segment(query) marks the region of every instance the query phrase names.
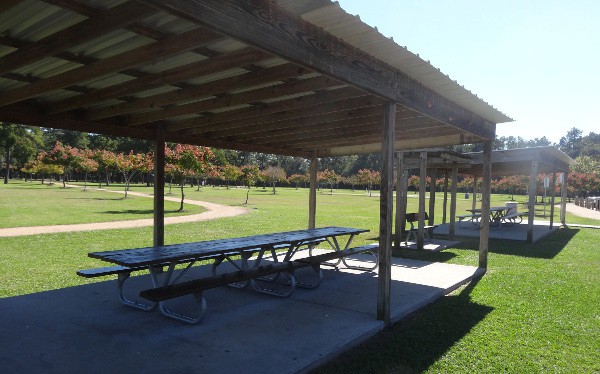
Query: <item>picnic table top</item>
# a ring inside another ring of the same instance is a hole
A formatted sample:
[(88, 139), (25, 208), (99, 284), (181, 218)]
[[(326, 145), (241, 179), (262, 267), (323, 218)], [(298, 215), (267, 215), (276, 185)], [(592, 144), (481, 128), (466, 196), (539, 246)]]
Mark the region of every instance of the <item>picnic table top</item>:
[[(490, 211), (492, 212), (497, 211), (509, 210), (511, 208), (504, 206), (500, 206), (496, 207), (490, 207)], [(481, 213), (481, 208), (478, 208), (474, 209), (465, 209), (467, 210), (465, 211)]]
[(366, 229), (362, 229), (332, 226), (320, 228), (282, 232), (240, 237), (170, 245), (138, 248), (112, 251), (92, 252), (87, 256), (124, 266), (135, 267), (186, 260), (200, 259), (204, 257), (271, 246), (293, 244), (324, 238), (348, 235), (354, 235), (370, 231)]

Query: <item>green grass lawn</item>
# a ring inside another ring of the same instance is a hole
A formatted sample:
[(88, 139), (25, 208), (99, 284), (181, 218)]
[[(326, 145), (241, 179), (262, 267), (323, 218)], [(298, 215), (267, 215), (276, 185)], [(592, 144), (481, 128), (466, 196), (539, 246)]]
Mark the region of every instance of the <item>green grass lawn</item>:
[[(600, 371), (600, 271), (600, 252), (594, 248), (600, 241), (600, 229), (563, 228), (532, 245), (519, 242), (491, 240), (487, 274), (482, 279), (447, 296), (380, 334), (365, 344), (320, 370), (329, 373), (346, 372), (390, 373), (401, 372), (539, 372), (592, 373)], [(100, 266), (98, 261), (87, 257), (87, 252), (147, 246), (152, 244), (152, 227), (143, 228), (0, 238), (0, 298), (77, 285), (91, 281), (75, 276), (76, 269)], [(177, 243), (295, 229), (306, 227), (308, 214), (308, 189), (278, 188), (276, 196), (267, 190), (252, 188), (250, 195), (248, 214), (231, 218), (166, 226), (166, 243)], [(367, 196), (362, 192), (324, 190), (317, 193), (317, 226), (344, 225), (371, 229), (370, 233), (360, 236), (356, 244), (370, 242), (378, 233), (379, 198)], [(413, 251), (397, 251), (395, 256), (476, 266), (478, 240), (462, 239), (460, 246), (437, 253), (428, 253)], [(246, 189), (205, 187), (197, 191), (188, 187), (187, 198), (241, 206), (245, 200)], [(584, 223), (600, 225), (599, 220), (584, 220), (567, 214), (567, 223)], [(470, 208), (471, 201), (459, 196), (457, 212)], [(493, 195), (492, 205), (503, 205), (509, 196)], [(19, 219), (36, 214), (35, 209), (26, 209), (20, 213)], [(408, 211), (416, 211), (417, 199), (410, 197)], [(439, 193), (435, 207), (441, 207), (442, 199)], [(72, 191), (86, 196), (88, 192)], [(147, 187), (134, 187), (142, 192)], [(438, 211), (436, 221), (442, 220)]]
[[(62, 183), (56, 183), (52, 185), (42, 184), (38, 181), (34, 182), (26, 182), (12, 179), (8, 185), (0, 185), (0, 228), (83, 223), (125, 220), (144, 218), (151, 218), (153, 214), (153, 202), (151, 198), (139, 197), (130, 195), (125, 199), (123, 195), (97, 190), (95, 186), (88, 185), (87, 191), (77, 188), (62, 188)], [(182, 215), (200, 213), (206, 209), (199, 206), (187, 204), (183, 212), (178, 212), (179, 206), (177, 202), (165, 201), (166, 216)], [(122, 184), (118, 190), (124, 190)]]

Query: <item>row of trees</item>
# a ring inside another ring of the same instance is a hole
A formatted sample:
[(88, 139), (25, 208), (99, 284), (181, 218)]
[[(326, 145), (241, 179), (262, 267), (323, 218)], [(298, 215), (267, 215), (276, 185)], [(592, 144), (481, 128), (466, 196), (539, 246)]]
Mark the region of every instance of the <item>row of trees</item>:
[[(10, 124), (0, 122), (0, 161), (4, 166), (5, 183), (8, 183), (9, 172), (17, 173), (22, 170), (43, 175), (79, 172), (86, 181), (85, 174), (94, 175), (104, 173), (106, 177), (117, 170), (127, 185), (134, 178), (139, 178), (152, 169), (151, 142), (142, 140)], [(218, 149), (211, 149), (211, 172), (228, 185), (238, 183), (248, 184), (240, 169), (248, 170), (248, 165), (255, 165), (258, 169), (252, 183), (270, 184), (274, 191), (277, 183), (285, 183), (297, 187), (307, 183), (308, 161), (302, 158)], [(572, 185), (575, 194), (600, 192), (600, 184), (595, 182), (600, 176), (600, 134), (591, 133), (583, 137), (581, 130), (573, 128), (555, 145), (577, 161), (571, 170), (579, 176)], [(319, 183), (332, 189), (341, 183), (347, 186), (364, 185), (370, 193), (378, 184), (378, 174), (370, 171), (380, 169), (380, 158), (377, 153), (357, 156), (319, 158)], [(511, 136), (496, 138), (493, 149), (505, 149), (551, 145), (547, 138), (529, 140)], [(479, 151), (480, 144), (449, 147), (461, 152)], [(63, 163), (40, 162), (40, 149), (45, 153), (44, 158), (64, 157)], [(62, 149), (56, 149), (56, 140), (61, 140)]]

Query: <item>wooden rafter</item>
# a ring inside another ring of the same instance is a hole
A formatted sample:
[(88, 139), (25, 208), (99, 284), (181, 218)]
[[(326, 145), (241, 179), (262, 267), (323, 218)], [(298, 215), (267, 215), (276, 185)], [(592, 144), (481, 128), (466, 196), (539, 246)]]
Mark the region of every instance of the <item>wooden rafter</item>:
[[(291, 95), (323, 89), (339, 85), (338, 82), (330, 78), (318, 76), (314, 78), (302, 79), (286, 82), (282, 84), (245, 91), (240, 93), (220, 96), (210, 99), (182, 105), (167, 109), (130, 116), (125, 124), (132, 125), (151, 122), (164, 119), (194, 113), (196, 113), (250, 103), (254, 101), (272, 97)], [(186, 123), (169, 126), (169, 130), (182, 130)]]
[(86, 118), (93, 120), (132, 113), (137, 111), (151, 109), (179, 102), (206, 97), (208, 92), (221, 93), (234, 89), (246, 88), (261, 84), (298, 77), (309, 72), (308, 69), (291, 64), (282, 65), (242, 74), (188, 87), (182, 89), (151, 96), (137, 99), (135, 101), (98, 108), (90, 109), (87, 114)]
[(0, 74), (4, 74), (36, 61), (65, 51), (70, 48), (123, 27), (135, 21), (146, 17), (158, 11), (153, 8), (137, 2), (126, 2), (109, 9), (95, 17), (85, 20), (33, 43), (27, 47), (19, 49), (1, 58), (0, 59)]
[(211, 28), (249, 44), (261, 48), (322, 73), (373, 93), (383, 98), (392, 100), (442, 122), (485, 138), (494, 139), (495, 129), (492, 124), (458, 106), (399, 71), (350, 45), (297, 16), (286, 11), (268, 0), (235, 0), (223, 2), (216, 2), (208, 0), (144, 0), (144, 2), (188, 20)]
[[(208, 43), (221, 37), (217, 34), (203, 29), (199, 29), (168, 37), (160, 41), (143, 46), (81, 67), (70, 70), (5, 93), (0, 95), (0, 105), (7, 105), (37, 96), (46, 92), (66, 87), (77, 83), (84, 82), (93, 78), (110, 74), (141, 65), (145, 65), (168, 57), (172, 55), (188, 51), (200, 45)], [(53, 110), (52, 113), (60, 112), (66, 108), (57, 105), (57, 109)], [(75, 98), (68, 101), (76, 101)]]
[(366, 95), (353, 98), (315, 104), (310, 106), (304, 107), (302, 111), (294, 110), (281, 111), (242, 119), (235, 121), (199, 126), (191, 129), (190, 133), (198, 133), (208, 131), (218, 131), (231, 130), (243, 133), (245, 128), (261, 126), (259, 130), (269, 131), (277, 128), (304, 125), (311, 123), (323, 122), (325, 120), (314, 117), (334, 113), (334, 116), (328, 116), (328, 120), (347, 119), (352, 118), (355, 114), (357, 109), (367, 107), (382, 105), (382, 100), (371, 95)]
[[(238, 109), (219, 113), (214, 113), (190, 120), (182, 121), (176, 127), (189, 129), (198, 128), (219, 128), (227, 123), (238, 122), (254, 117), (270, 118), (271, 114), (297, 110), (317, 105), (325, 105), (331, 102), (339, 100), (350, 99), (361, 96), (367, 96), (364, 92), (351, 87), (344, 87), (342, 88), (327, 90), (321, 90), (310, 95), (301, 96), (267, 103), (263, 102), (257, 103), (251, 107)], [(254, 123), (261, 123), (259, 118)]]

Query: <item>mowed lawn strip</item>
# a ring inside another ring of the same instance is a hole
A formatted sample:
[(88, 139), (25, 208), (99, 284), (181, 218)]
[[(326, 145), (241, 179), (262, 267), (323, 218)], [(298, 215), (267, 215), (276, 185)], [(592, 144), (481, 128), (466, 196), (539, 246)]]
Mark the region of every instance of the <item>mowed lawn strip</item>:
[[(576, 372), (587, 373), (599, 371), (600, 301), (599, 255), (594, 246), (600, 241), (600, 229), (562, 229), (532, 245), (511, 241), (490, 241), (489, 268), (487, 275), (477, 282), (455, 292), (380, 334), (364, 345), (319, 371), (326, 372), (473, 372)], [(152, 244), (152, 227), (147, 228), (1, 238), (0, 259), (0, 298), (83, 284), (90, 281), (74, 275), (77, 269), (103, 265), (96, 260), (87, 257), (87, 252), (148, 246)], [(248, 206), (252, 212), (237, 217), (166, 226), (166, 240), (168, 244), (306, 228), (308, 212), (308, 189), (279, 188), (274, 196), (269, 189), (252, 188)], [(354, 244), (359, 245), (374, 241), (378, 231), (379, 199), (360, 192), (323, 190), (318, 193), (317, 226), (337, 225), (367, 228), (372, 232), (358, 236)], [(414, 251), (395, 251), (395, 256), (476, 266), (478, 240), (462, 239), (462, 245), (439, 253), (425, 253)], [(203, 187), (198, 191), (186, 189), (186, 198), (242, 206), (247, 192), (242, 188), (221, 188)], [(493, 205), (509, 200), (507, 196), (493, 195)], [(458, 211), (470, 207), (470, 201), (462, 197)], [(409, 198), (409, 211), (416, 209), (417, 199)], [(442, 207), (439, 194), (435, 207)], [(436, 221), (442, 218), (438, 210)]]
[[(153, 202), (152, 198), (134, 196), (130, 195), (126, 198), (119, 194), (98, 190), (95, 185), (88, 185), (87, 190), (76, 188), (62, 188), (62, 183), (56, 183), (52, 185), (42, 184), (38, 181), (30, 182), (11, 180), (9, 184), (0, 186), (0, 228), (32, 226), (56, 225), (129, 220), (153, 217)], [(196, 214), (206, 210), (201, 206), (186, 204), (184, 211), (179, 212), (179, 203), (165, 200), (165, 211), (167, 216)]]

